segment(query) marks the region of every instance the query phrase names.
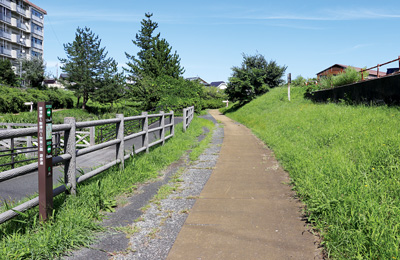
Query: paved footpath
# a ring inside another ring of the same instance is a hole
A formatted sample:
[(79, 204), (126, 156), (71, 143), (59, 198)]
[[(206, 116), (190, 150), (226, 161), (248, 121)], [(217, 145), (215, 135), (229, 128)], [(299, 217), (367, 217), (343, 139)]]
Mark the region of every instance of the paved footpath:
[(281, 168), (270, 150), (245, 127), (220, 114), (217, 110), (211, 110), (211, 115), (224, 124), (224, 139), (216, 166), (211, 176), (189, 214), (169, 254), (167, 259), (280, 259), (321, 259), (321, 253), (317, 247), (317, 239), (308, 230), (306, 223), (302, 220), (301, 203), (294, 198), (295, 194), (288, 184), (289, 178), (286, 172)]

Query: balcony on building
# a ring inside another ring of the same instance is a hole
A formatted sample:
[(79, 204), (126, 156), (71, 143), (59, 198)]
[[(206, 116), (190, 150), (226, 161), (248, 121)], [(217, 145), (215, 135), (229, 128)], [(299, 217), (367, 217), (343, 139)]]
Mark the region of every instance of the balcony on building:
[(0, 4), (1, 4), (10, 9), (11, 9), (11, 1), (9, 0), (0, 0)]
[(42, 24), (43, 24), (43, 16), (39, 17), (35, 15), (32, 14), (32, 18), (33, 20)]
[(11, 49), (8, 49), (4, 47), (0, 47), (0, 54), (1, 54), (11, 57)]
[(32, 47), (40, 50), (44, 50), (43, 49), (42, 45), (34, 42), (32, 42)]
[(8, 23), (11, 24), (11, 17), (7, 16), (2, 13), (0, 13), (0, 20)]
[(38, 31), (35, 27), (34, 29), (33, 27), (32, 32), (33, 33), (35, 34), (43, 37), (43, 32), (39, 30)]
[(5, 31), (2, 29), (0, 29), (0, 37), (3, 38), (10, 40), (11, 40), (11, 33), (9, 33)]
[(23, 7), (17, 6), (17, 12), (22, 15), (26, 17), (26, 11)]

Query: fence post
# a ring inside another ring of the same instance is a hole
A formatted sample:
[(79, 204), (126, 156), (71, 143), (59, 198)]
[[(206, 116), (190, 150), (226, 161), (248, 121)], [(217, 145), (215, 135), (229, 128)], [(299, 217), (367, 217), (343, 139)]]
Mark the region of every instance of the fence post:
[(379, 68), (380, 64), (378, 64), (377, 67), (377, 78), (379, 78)]
[(166, 144), (165, 143), (165, 118), (164, 111), (160, 111), (161, 116), (160, 119), (160, 125), (161, 129), (160, 134), (160, 138), (162, 141), (162, 145)]
[(69, 124), (71, 128), (65, 131), (64, 136), (64, 154), (71, 154), (71, 159), (64, 163), (64, 178), (65, 184), (70, 184), (71, 186), (69, 192), (67, 188), (66, 192), (67, 194), (76, 195), (76, 136), (76, 123), (75, 118), (71, 117), (65, 117), (64, 120), (64, 124)]
[(186, 121), (187, 108), (184, 108), (183, 111), (183, 132), (186, 132), (186, 126), (187, 128)]
[(90, 146), (94, 146), (95, 144), (95, 127), (93, 126), (94, 127), (90, 127)]
[(170, 112), (171, 114), (171, 118), (170, 123), (172, 124), (170, 132), (171, 135), (174, 136), (174, 111), (171, 110)]
[(14, 145), (14, 138), (9, 139), (12, 141), (10, 141), (11, 155), (11, 164), (12, 162), (11, 166), (13, 170), (15, 167), (15, 163), (14, 148), (15, 148)]
[[(26, 137), (27, 139), (27, 144), (26, 146), (32, 149), (32, 136), (28, 136)], [(28, 158), (33, 158), (34, 156), (35, 155), (31, 152), (32, 153), (27, 153), (26, 156)]]
[(120, 140), (120, 143), (116, 144), (116, 159), (119, 159), (120, 161), (120, 169), (123, 170), (124, 168), (124, 115), (122, 114), (118, 114), (115, 116), (121, 120), (119, 123), (116, 123), (116, 138)]
[(149, 144), (148, 135), (148, 112), (142, 112), (142, 116), (146, 116), (145, 117), (143, 120), (143, 131), (145, 131), (145, 133), (142, 137), (142, 147), (146, 147), (146, 153), (150, 152), (149, 151), (148, 142)]

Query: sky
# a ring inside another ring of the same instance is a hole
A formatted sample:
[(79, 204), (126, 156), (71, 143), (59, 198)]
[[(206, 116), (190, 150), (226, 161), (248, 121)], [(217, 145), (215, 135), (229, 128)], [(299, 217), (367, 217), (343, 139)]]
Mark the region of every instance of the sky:
[[(251, 55), (258, 54), (264, 55), (267, 61), (275, 60), (279, 66), (287, 66), (286, 73), (291, 73), (293, 79), (299, 75), (308, 78), (316, 77), (317, 73), (335, 64), (340, 64), (361, 67), (372, 67), (398, 58), (400, 54), (400, 0), (377, 1), (363, 0), (334, 1), (318, 0), (277, 0), (273, 1), (257, 0), (240, 1), (236, 0), (221, 1), (217, 0), (181, 1), (150, 0), (146, 1), (128, 0), (109, 1), (101, 0), (31, 0), (31, 2), (46, 10), (44, 29), (44, 58), (47, 64), (47, 71), (55, 76), (61, 74), (59, 58), (66, 57), (63, 44), (73, 43), (77, 27), (89, 27), (102, 41), (102, 45), (108, 52), (108, 57), (114, 58), (122, 69), (128, 61), (125, 52), (135, 56), (139, 50), (132, 42), (141, 27), (140, 21), (145, 18), (145, 12), (153, 13), (152, 20), (158, 23), (158, 30), (181, 58), (181, 64), (185, 69), (184, 77), (199, 77), (210, 83), (214, 81), (229, 81), (233, 66), (240, 66), (243, 59), (243, 54)], [(382, 68), (399, 66), (398, 62)]]

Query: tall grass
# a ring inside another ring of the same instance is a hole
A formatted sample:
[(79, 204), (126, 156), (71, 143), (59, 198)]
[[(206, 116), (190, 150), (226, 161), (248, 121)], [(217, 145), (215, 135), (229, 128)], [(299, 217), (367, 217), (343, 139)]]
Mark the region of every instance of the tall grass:
[(182, 124), (178, 125), (175, 132), (175, 137), (168, 140), (165, 145), (154, 148), (147, 154), (141, 154), (125, 162), (125, 170), (121, 172), (117, 166), (78, 186), (77, 191), (77, 196), (69, 196), (61, 195), (55, 198), (55, 208), (53, 216), (49, 221), (43, 224), (38, 222), (38, 208), (33, 209), (27, 212), (13, 220), (0, 225), (0, 259), (50, 259), (62, 256), (69, 250), (82, 246), (88, 245), (94, 238), (94, 232), (102, 229), (98, 223), (103, 217), (105, 211), (112, 211), (117, 204), (116, 197), (122, 194), (128, 194), (134, 191), (137, 184), (159, 176), (159, 172), (173, 162), (179, 159), (187, 150), (192, 149), (197, 153), (197, 149), (204, 149), (203, 145), (197, 143), (197, 137), (203, 133), (203, 127), (213, 129), (213, 123), (205, 119), (195, 118), (186, 132), (182, 134)]
[(308, 217), (323, 238), (323, 244), (329, 257), (333, 259), (399, 259), (400, 231), (400, 131), (400, 115), (398, 107), (350, 106), (342, 104), (315, 104), (303, 98), (304, 88), (292, 88), (292, 102), (287, 101), (287, 93), (285, 88), (277, 88), (234, 112), (227, 113), (228, 116), (246, 125), (272, 149), (283, 166), (290, 174), (294, 187), (302, 201), (306, 204), (306, 213)]

